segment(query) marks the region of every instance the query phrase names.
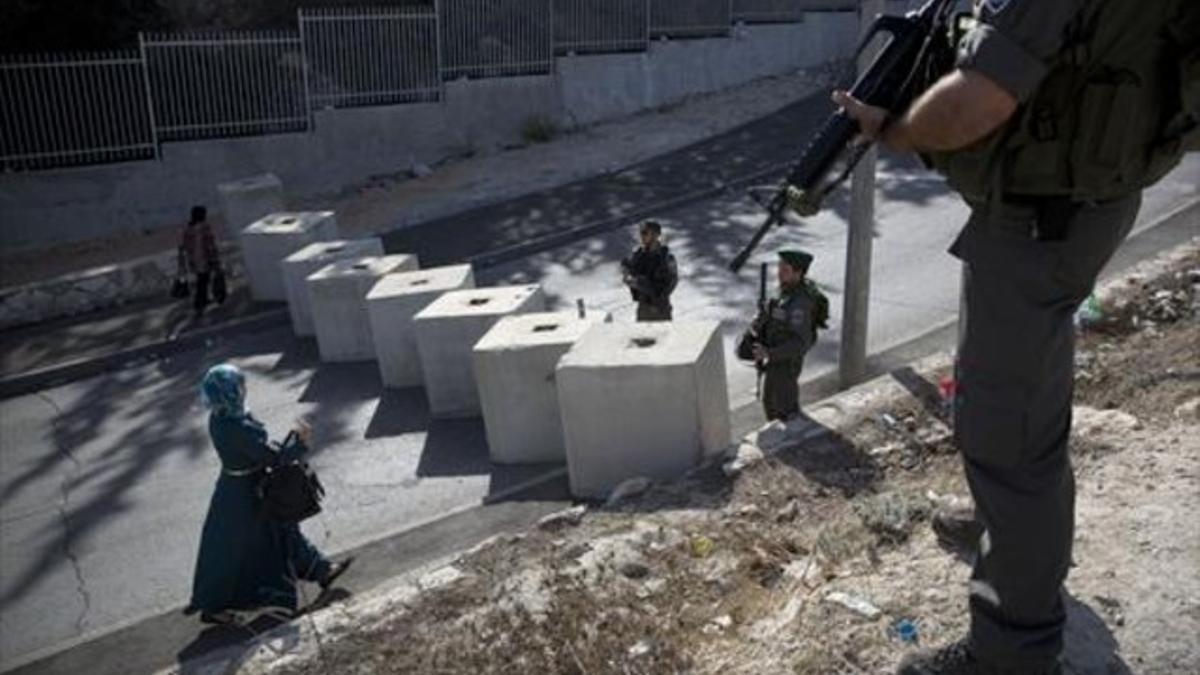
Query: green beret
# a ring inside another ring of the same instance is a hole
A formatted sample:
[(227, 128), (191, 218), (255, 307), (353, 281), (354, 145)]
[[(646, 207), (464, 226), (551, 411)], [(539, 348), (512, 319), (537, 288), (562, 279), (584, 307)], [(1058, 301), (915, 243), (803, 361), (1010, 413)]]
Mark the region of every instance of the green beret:
[(806, 274), (813, 260), (812, 254), (797, 250), (783, 250), (778, 252), (779, 258), (793, 268)]

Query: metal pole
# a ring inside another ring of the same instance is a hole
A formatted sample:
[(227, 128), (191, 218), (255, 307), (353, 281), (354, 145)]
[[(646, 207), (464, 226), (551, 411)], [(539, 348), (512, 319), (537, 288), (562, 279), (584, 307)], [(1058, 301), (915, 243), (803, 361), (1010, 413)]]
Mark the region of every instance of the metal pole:
[(306, 16), (303, 8), (297, 8), (297, 22), (300, 45), (303, 79), (303, 99), (304, 113), (308, 133), (315, 133), (315, 117), (311, 90), (310, 71), (312, 67), (312, 62), (308, 47), (308, 42), (305, 23)]
[[(862, 381), (866, 374), (868, 318), (872, 248), (875, 221), (874, 208), (877, 151), (872, 147), (862, 158), (853, 172), (850, 199), (850, 208), (844, 288), (845, 286), (841, 341), (839, 349), (839, 384), (841, 388), (847, 388)], [(884, 0), (864, 0), (860, 7), (860, 34), (865, 34), (874, 18), (884, 10)], [(874, 50), (865, 49), (858, 63), (859, 72), (868, 67)]]
[(444, 45), (442, 32), (443, 28), (443, 9), (445, 0), (434, 0), (435, 19), (436, 53), (438, 77), (438, 93), (440, 102), (444, 104), (446, 100), (445, 89), (445, 68), (446, 66), (443, 54)]

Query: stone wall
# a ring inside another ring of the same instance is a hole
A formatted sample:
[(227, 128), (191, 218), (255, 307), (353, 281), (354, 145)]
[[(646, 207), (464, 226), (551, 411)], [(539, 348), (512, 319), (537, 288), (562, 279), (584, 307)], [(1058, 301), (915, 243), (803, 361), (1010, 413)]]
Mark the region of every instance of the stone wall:
[[(176, 256), (174, 251), (136, 259), (122, 264), (105, 266), (57, 278), (51, 281), (0, 289), (0, 330), (58, 318), (67, 317), (153, 298), (168, 298), (176, 273)], [(228, 279), (232, 281), (242, 276), (242, 263), (240, 253), (232, 246), (223, 251), (222, 259)]]

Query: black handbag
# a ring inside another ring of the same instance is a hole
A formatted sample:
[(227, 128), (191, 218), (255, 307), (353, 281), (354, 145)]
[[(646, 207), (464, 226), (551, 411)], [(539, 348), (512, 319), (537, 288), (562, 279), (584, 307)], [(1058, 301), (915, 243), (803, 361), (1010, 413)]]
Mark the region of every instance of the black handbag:
[(212, 292), (213, 298), (217, 304), (223, 304), (228, 296), (226, 277), (222, 268), (218, 265), (214, 267), (212, 281)]
[[(258, 487), (258, 493), (265, 513), (272, 519), (287, 523), (297, 523), (321, 513), (321, 504), (325, 491), (316, 473), (308, 463), (300, 458), (287, 461), (278, 461), (264, 468)], [(294, 431), (284, 440), (284, 446), (294, 441)]]
[(190, 294), (190, 285), (187, 279), (182, 276), (177, 276), (174, 280), (171, 287), (170, 296), (175, 299), (180, 299), (187, 298)]

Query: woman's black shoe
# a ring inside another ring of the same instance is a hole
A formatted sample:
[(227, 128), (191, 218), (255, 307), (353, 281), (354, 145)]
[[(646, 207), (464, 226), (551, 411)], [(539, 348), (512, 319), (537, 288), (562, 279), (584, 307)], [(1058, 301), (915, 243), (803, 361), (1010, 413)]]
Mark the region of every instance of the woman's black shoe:
[(236, 625), (240, 622), (237, 615), (233, 612), (228, 610), (223, 610), (214, 612), (201, 611), (200, 620), (202, 623), (214, 625)]

